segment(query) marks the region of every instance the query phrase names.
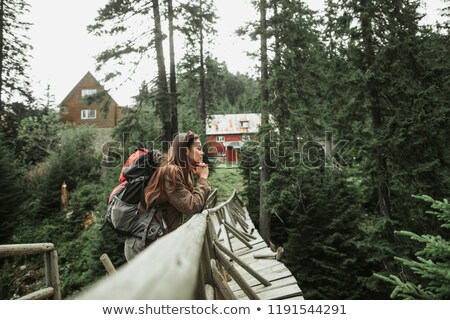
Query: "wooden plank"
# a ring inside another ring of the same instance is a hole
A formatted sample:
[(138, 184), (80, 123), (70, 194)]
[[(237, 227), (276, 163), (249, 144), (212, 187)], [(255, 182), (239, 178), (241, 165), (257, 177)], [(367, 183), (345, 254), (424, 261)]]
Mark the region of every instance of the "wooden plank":
[(25, 255), (40, 253), (44, 253), (49, 252), (55, 250), (55, 247), (53, 243), (36, 243), (34, 244), (16, 244), (4, 245), (0, 245), (0, 257), (8, 256)]
[(305, 300), (303, 296), (304, 295), (299, 295), (301, 296), (294, 296), (282, 299), (283, 300)]
[(275, 260), (275, 257), (276, 253), (275, 253), (270, 249), (267, 247), (263, 247), (265, 248), (258, 248), (257, 250), (247, 251), (249, 252), (241, 251), (240, 250), (240, 254), (237, 254), (242, 260), (247, 261), (254, 261), (258, 260), (253, 256), (258, 255), (269, 255), (273, 257), (273, 259), (265, 259), (268, 260)]
[(224, 206), (224, 213), (223, 217), (225, 221), (229, 222), (231, 224), (235, 225), (236, 223), (235, 219), (234, 218), (230, 212), (228, 207), (230, 206), (228, 205), (226, 206)]
[(249, 225), (246, 221), (245, 217), (244, 217), (234, 210), (230, 210), (231, 215), (233, 216), (237, 226), (239, 225), (242, 230), (246, 232), (249, 230)]
[[(288, 278), (281, 279), (277, 281), (272, 282), (272, 286), (268, 287), (262, 286), (263, 285), (258, 285), (253, 287), (254, 292), (261, 296), (262, 293), (273, 292), (277, 289), (288, 287), (292, 285), (296, 285), (298, 289), (298, 292), (301, 292), (300, 288), (298, 288), (298, 285), (296, 279), (292, 277), (288, 277)], [(239, 299), (244, 295), (245, 295), (240, 288), (234, 291), (235, 296)]]
[[(283, 265), (280, 265), (272, 267), (266, 269), (258, 270), (258, 272), (259, 272), (265, 276), (269, 281), (279, 278), (283, 278), (285, 277), (292, 276), (292, 273)], [(250, 283), (252, 282), (252, 278), (249, 274), (245, 273), (244, 272), (241, 268), (237, 266), (238, 270), (243, 273), (242, 275), (245, 280)]]
[(224, 224), (226, 229), (231, 233), (237, 238), (250, 249), (253, 249), (253, 247), (249, 241), (247, 241), (247, 240), (228, 225), (226, 224)]
[(250, 274), (265, 286), (269, 286), (272, 284), (271, 283), (258, 273), (251, 268), (247, 266), (245, 262), (244, 262), (234, 255), (233, 254), (232, 252), (222, 245), (219, 242), (215, 241), (216, 248), (220, 249), (222, 251), (231, 258), (232, 258), (234, 262), (235, 262), (242, 267), (241, 268), (245, 269), (246, 272)]
[[(194, 296), (195, 300), (207, 300), (206, 293), (206, 283), (204, 275), (205, 275), (205, 267), (200, 261), (199, 271), (198, 269), (198, 274)], [(206, 267), (210, 268), (210, 264)], [(212, 281), (211, 284), (213, 283)]]
[[(214, 212), (209, 214), (208, 222), (211, 223), (214, 228), (214, 230), (217, 230), (217, 232), (220, 228), (220, 219), (218, 213), (219, 212)], [(217, 233), (216, 234), (217, 236)]]
[(21, 297), (17, 300), (41, 300), (49, 298), (53, 296), (54, 294), (54, 289), (51, 287), (47, 287), (31, 293)]
[(54, 293), (53, 298), (55, 300), (61, 300), (62, 298), (61, 291), (61, 287), (59, 274), (58, 263), (58, 257), (57, 252), (58, 251), (54, 250), (49, 253), (50, 255), (50, 266), (51, 272), (50, 270), (51, 278), (51, 285), (54, 289)]
[(100, 256), (100, 260), (105, 268), (105, 269), (109, 275), (113, 274), (113, 273), (117, 272), (109, 257), (106, 253), (104, 253)]
[[(282, 273), (277, 274), (274, 274), (269, 278), (269, 275), (266, 275), (269, 280), (270, 279), (271, 283), (273, 287), (277, 287), (281, 284), (286, 284), (284, 285), (297, 283), (297, 280), (290, 274)], [(261, 286), (261, 284), (257, 282), (245, 279), (246, 281), (255, 291), (256, 292), (260, 291), (260, 288), (269, 288), (267, 287)], [(233, 291), (239, 290), (239, 287), (237, 286), (233, 283), (232, 284), (231, 282), (230, 287)]]
[(216, 254), (221, 264), (239, 285), (241, 289), (245, 292), (246, 296), (247, 297), (253, 300), (259, 300), (259, 298), (254, 292), (250, 286), (244, 281), (241, 275), (228, 260), (224, 255), (223, 253), (216, 249)]
[(252, 251), (247, 247), (240, 242), (235, 239), (232, 239), (232, 245), (234, 249), (234, 253), (239, 256), (243, 253), (252, 252), (258, 250), (262, 248), (267, 248), (267, 244), (261, 239), (253, 240), (249, 242), (253, 247)]
[(50, 254), (51, 253), (47, 252), (45, 253), (44, 254), (44, 261), (45, 275), (46, 287), (50, 287), (52, 286), (51, 281), (51, 259)]
[[(264, 248), (260, 248), (256, 250), (249, 250), (248, 252), (242, 251), (238, 252), (240, 253), (235, 253), (239, 258), (248, 263), (255, 263), (267, 261), (276, 261), (280, 263), (282, 263), (282, 262), (275, 259), (276, 255), (276, 253), (272, 252), (273, 251), (266, 247)], [(254, 256), (270, 256), (270, 258), (257, 258)]]
[(274, 290), (269, 291), (260, 293), (261, 299), (270, 300), (282, 299), (286, 297), (294, 295), (301, 294), (301, 290), (297, 284), (293, 284), (288, 286), (279, 288), (274, 288)]
[(247, 262), (247, 265), (253, 269), (259, 272), (259, 270), (268, 268), (276, 266), (280, 264), (283, 266), (285, 265), (279, 262), (274, 259), (273, 260), (263, 259), (256, 259), (252, 262)]
[[(277, 272), (268, 273), (264, 273), (265, 278), (272, 283), (278, 280), (283, 279), (288, 277), (292, 277), (292, 275), (290, 271), (286, 269), (284, 269)], [(255, 279), (244, 274), (242, 275), (245, 281), (252, 287), (253, 287), (259, 284), (259, 282)], [(237, 285), (236, 287), (234, 283), (230, 283), (230, 288), (237, 289)]]
[[(258, 272), (265, 275), (266, 277), (270, 277), (271, 274), (278, 274), (284, 272), (289, 272), (290, 274), (288, 275), (292, 275), (289, 270), (283, 265), (279, 265), (274, 266), (271, 266), (267, 268), (263, 269), (259, 269)], [(242, 271), (243, 270), (239, 267), (236, 268), (240, 271)]]
[(252, 262), (248, 262), (248, 264), (255, 268), (260, 268), (261, 266), (265, 267), (266, 266), (276, 266), (277, 264), (278, 263), (282, 263), (280, 264), (284, 265), (283, 263), (278, 261), (274, 259), (254, 259)]
[[(252, 239), (249, 241), (252, 245), (261, 244), (259, 243), (265, 244), (263, 245), (267, 247), (267, 245), (264, 241), (260, 236), (256, 234), (256, 239)], [(240, 246), (239, 248), (239, 245), (236, 249), (236, 250), (245, 248), (244, 246)]]
[(239, 228), (237, 228), (231, 224), (226, 221), (224, 221), (224, 224), (228, 226), (228, 227), (232, 229), (236, 232), (241, 236), (246, 239), (246, 241), (258, 240), (258, 238), (252, 235), (250, 235), (246, 232)]
[(212, 285), (206, 284), (205, 287), (205, 292), (206, 300), (215, 300), (214, 297), (214, 287)]
[[(279, 288), (275, 288), (272, 290), (267, 292), (263, 292), (259, 294), (260, 299), (263, 300), (282, 300), (286, 298), (302, 295), (300, 288), (296, 285), (290, 285), (285, 287)], [(241, 300), (248, 300), (248, 298), (244, 296), (243, 296), (238, 299)], [(237, 294), (236, 291), (235, 294)]]
[(221, 228), (224, 239), (224, 244), (230, 251), (234, 252), (234, 250), (232, 244), (231, 238), (224, 224), (221, 224)]
[(213, 274), (214, 283), (216, 287), (222, 296), (227, 300), (236, 300), (236, 298), (232, 291), (229, 287), (227, 282), (222, 275), (218, 270), (215, 264), (215, 263), (214, 259), (211, 263), (211, 266)]

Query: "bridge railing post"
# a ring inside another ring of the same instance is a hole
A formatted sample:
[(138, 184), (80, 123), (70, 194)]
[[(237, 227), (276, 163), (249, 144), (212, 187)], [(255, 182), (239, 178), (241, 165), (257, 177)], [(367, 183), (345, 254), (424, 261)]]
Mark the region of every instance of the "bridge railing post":
[(53, 243), (35, 243), (31, 244), (22, 244), (0, 245), (0, 257), (7, 256), (27, 255), (43, 253), (45, 269), (45, 277), (46, 287), (21, 297), (18, 299), (25, 300), (38, 300), (50, 298), (56, 300), (60, 300), (62, 299), (58, 265), (58, 259), (57, 252)]

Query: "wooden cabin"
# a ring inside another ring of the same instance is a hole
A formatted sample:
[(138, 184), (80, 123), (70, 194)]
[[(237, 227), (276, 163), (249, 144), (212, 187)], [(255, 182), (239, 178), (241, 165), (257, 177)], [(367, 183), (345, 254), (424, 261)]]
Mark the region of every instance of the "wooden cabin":
[(61, 121), (73, 123), (77, 125), (85, 124), (94, 126), (100, 128), (111, 128), (116, 127), (126, 108), (120, 107), (117, 103), (89, 71), (85, 76), (79, 81), (60, 104), (61, 112)]

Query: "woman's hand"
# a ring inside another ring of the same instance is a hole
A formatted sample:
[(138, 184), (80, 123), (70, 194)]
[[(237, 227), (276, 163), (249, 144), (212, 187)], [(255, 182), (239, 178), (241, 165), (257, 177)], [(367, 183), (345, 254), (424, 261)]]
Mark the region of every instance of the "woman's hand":
[(208, 165), (202, 162), (200, 162), (195, 164), (194, 174), (199, 178), (203, 178), (207, 179), (209, 174), (209, 169)]

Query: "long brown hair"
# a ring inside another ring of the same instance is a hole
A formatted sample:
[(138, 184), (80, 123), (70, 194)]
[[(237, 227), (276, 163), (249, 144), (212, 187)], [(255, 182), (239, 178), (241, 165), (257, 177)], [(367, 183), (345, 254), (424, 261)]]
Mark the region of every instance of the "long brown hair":
[(172, 184), (171, 193), (176, 189), (176, 177), (177, 171), (181, 171), (182, 175), (187, 181), (189, 173), (193, 168), (192, 164), (188, 160), (187, 150), (199, 139), (199, 136), (190, 131), (184, 133), (179, 133), (174, 139), (167, 155), (165, 155), (162, 161), (156, 170), (145, 190), (145, 207), (148, 209), (155, 201), (157, 205), (165, 201), (164, 194), (165, 190), (164, 181), (166, 175), (168, 175)]

